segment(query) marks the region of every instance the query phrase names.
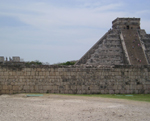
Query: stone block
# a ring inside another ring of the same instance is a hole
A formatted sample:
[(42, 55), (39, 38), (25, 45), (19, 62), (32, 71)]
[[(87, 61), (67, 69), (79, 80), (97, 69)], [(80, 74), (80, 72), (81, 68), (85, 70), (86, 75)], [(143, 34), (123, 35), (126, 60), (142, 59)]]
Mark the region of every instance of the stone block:
[(129, 85), (125, 85), (125, 89), (127, 90), (131, 89), (129, 87)]
[(13, 90), (9, 90), (9, 94), (13, 94)]
[(3, 70), (0, 66), (0, 72), (3, 72)]
[(37, 91), (35, 90), (30, 90), (31, 93), (37, 93)]
[(48, 71), (44, 73), (46, 74), (44, 75), (49, 76), (49, 72)]
[(51, 76), (54, 76), (55, 74), (56, 73), (52, 71), (48, 74)]
[(35, 90), (35, 87), (33, 86), (29, 86), (29, 90)]
[(150, 94), (150, 90), (145, 90), (144, 94)]
[(115, 90), (117, 90), (118, 85), (114, 85), (113, 88)]
[(25, 86), (20, 85), (19, 87), (19, 91), (23, 90), (23, 87)]
[(100, 90), (101, 95), (102, 94), (105, 94), (105, 91), (104, 90)]
[(93, 91), (95, 92), (93, 93), (97, 94), (101, 94), (100, 90), (98, 89)]
[(26, 73), (27, 76), (30, 76), (31, 74), (30, 70), (29, 72), (28, 70)]
[(34, 88), (36, 91), (39, 90), (38, 85), (35, 85)]
[(40, 69), (43, 71), (46, 71), (45, 68)]
[(32, 68), (26, 68), (27, 73), (28, 72), (31, 72), (32, 70)]
[(116, 89), (114, 92), (115, 94), (119, 94), (120, 92), (121, 91)]
[(63, 70), (63, 68), (58, 68), (58, 72), (62, 72)]
[(46, 77), (42, 75), (42, 76), (39, 77), (42, 79), (44, 79)]
[[(69, 93), (69, 90), (64, 90), (64, 93), (67, 94)], [(71, 94), (71, 91), (70, 92)]]
[(19, 90), (19, 86), (13, 86), (13, 89), (14, 91)]
[(44, 93), (44, 91), (43, 90), (39, 90), (39, 93)]
[(131, 81), (130, 84), (135, 85), (137, 83), (135, 81)]
[(9, 90), (8, 89), (4, 91), (6, 92), (4, 93), (9, 94)]
[(53, 72), (56, 70), (53, 68), (52, 67), (50, 71)]
[(72, 74), (69, 72), (67, 72), (66, 75), (69, 76)]
[(143, 88), (143, 86), (141, 85), (137, 85), (137, 88), (138, 90)]
[(105, 91), (105, 94), (109, 94), (109, 90), (107, 89), (103, 90)]
[[(74, 90), (76, 89), (76, 85), (71, 85), (71, 89)], [(82, 88), (83, 90), (83, 87)]]
[(82, 86), (82, 90), (87, 90), (89, 88), (87, 86), (83, 85)]
[(4, 73), (3, 71), (4, 76), (8, 76), (9, 74), (9, 73), (5, 71)]
[(131, 84), (130, 83), (129, 88), (130, 90), (133, 89)]
[(7, 85), (3, 85), (3, 90), (7, 90), (8, 88), (8, 86)]
[(58, 86), (53, 86), (53, 90), (57, 90), (58, 88)]
[(13, 71), (12, 74), (14, 76), (18, 75), (17, 74), (17, 72)]
[(65, 85), (65, 89), (68, 90), (70, 89), (70, 85)]
[[(82, 90), (82, 94), (86, 94), (86, 90)], [(75, 95), (76, 93), (74, 93)], [(74, 91), (75, 92), (75, 91)]]
[(31, 71), (31, 75), (33, 76), (36, 75), (34, 71)]
[(117, 86), (119, 91), (120, 90), (122, 89), (122, 86), (120, 85)]
[(18, 78), (23, 79), (24, 79), (24, 76), (21, 76)]
[[(77, 90), (77, 94), (82, 94), (82, 90)], [(73, 92), (69, 90), (70, 95), (71, 94), (74, 93)], [(72, 92), (72, 93), (71, 93), (71, 92)]]
[(148, 90), (150, 90), (150, 85), (148, 83), (146, 86), (147, 91)]
[(114, 90), (109, 90), (109, 94), (114, 94)]
[(44, 74), (41, 72), (39, 72), (39, 76), (42, 76)]
[(130, 94), (130, 90), (128, 89), (126, 90), (125, 91), (126, 94)]
[(37, 68), (36, 71), (41, 71), (41, 68)]
[(132, 85), (132, 89), (136, 89), (137, 87), (137, 85)]
[(0, 72), (0, 76), (3, 76), (3, 72), (1, 70)]
[(39, 76), (39, 72), (35, 72), (35, 75), (38, 76)]
[(82, 86), (79, 86), (78, 84), (77, 89), (78, 90), (82, 90)]
[(29, 90), (29, 86), (24, 86), (23, 89), (25, 90)]
[(1, 90), (1, 94), (6, 94), (6, 90)]
[(52, 86), (44, 86), (43, 89), (46, 90), (51, 90), (52, 88)]
[(120, 94), (125, 94), (125, 90), (120, 90)]
[(8, 85), (8, 89), (11, 90), (13, 89), (13, 86), (12, 85)]
[(43, 70), (42, 75), (45, 76), (46, 74), (45, 70), (44, 72)]
[(71, 72), (70, 75), (73, 76), (77, 74), (76, 72)]
[(134, 90), (135, 94), (139, 94), (139, 91), (138, 90)]
[(55, 75), (58, 76), (59, 76), (59, 72), (55, 72)]

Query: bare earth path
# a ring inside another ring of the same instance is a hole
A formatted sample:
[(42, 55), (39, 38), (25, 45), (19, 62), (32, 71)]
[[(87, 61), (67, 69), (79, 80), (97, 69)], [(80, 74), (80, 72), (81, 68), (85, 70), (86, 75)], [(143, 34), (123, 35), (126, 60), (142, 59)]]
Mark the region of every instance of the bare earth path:
[(146, 102), (130, 101), (126, 100), (112, 99), (108, 98), (92, 97), (74, 96), (52, 95), (45, 95), (41, 97), (28, 97), (27, 98), (25, 94), (20, 94), (16, 95), (1, 95), (0, 98), (0, 121), (150, 121), (150, 103)]

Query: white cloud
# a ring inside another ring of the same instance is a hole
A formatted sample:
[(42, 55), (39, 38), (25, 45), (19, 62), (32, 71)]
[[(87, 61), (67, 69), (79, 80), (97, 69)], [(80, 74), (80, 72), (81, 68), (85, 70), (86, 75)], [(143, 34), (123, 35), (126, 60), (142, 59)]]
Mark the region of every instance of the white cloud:
[[(75, 0), (77, 1), (76, 5), (68, 6), (67, 5), (63, 6), (65, 3), (62, 6), (43, 1), (41, 2), (26, 1), (18, 5), (14, 3), (9, 4), (5, 3), (0, 4), (0, 15), (14, 17), (22, 22), (28, 25), (25, 27), (8, 27), (0, 28), (0, 41), (6, 41), (1, 43), (0, 48), (2, 54), (5, 55), (17, 54), (21, 56), (23, 55), (24, 60), (35, 60), (37, 59), (46, 62), (47, 61), (51, 63), (55, 63), (75, 59), (79, 59), (95, 42), (107, 32), (107, 30), (111, 28), (111, 23), (115, 18), (120, 17), (132, 17), (144, 14), (149, 12), (149, 10), (139, 11), (138, 10), (134, 13), (129, 12), (122, 1), (116, 0), (112, 1), (112, 0), (101, 1), (95, 0)], [(150, 30), (149, 24), (149, 20), (143, 18), (142, 23), (142, 27)]]
[[(111, 11), (107, 12), (109, 10), (117, 9), (115, 8), (121, 6), (121, 4), (113, 4), (102, 6), (102, 5), (98, 7), (94, 8), (69, 8), (71, 7), (65, 8), (59, 8), (56, 6), (52, 6), (49, 4), (41, 3), (41, 2), (39, 3), (30, 4), (27, 6), (18, 6), (7, 8), (10, 9), (17, 9), (18, 11), (16, 12), (10, 13), (12, 12), (6, 13), (8, 12), (0, 13), (2, 14), (14, 16), (18, 18), (25, 23), (36, 27), (45, 28), (53, 27), (66, 26), (91, 26), (95, 27), (103, 25), (100, 21), (104, 19), (107, 20), (111, 17), (109, 16), (114, 16), (115, 18), (115, 14), (118, 14), (118, 16), (124, 13), (112, 12)], [(38, 13), (36, 14), (29, 14), (24, 12), (23, 14), (22, 11), (29, 11), (32, 13)], [(19, 14), (18, 10), (19, 11), (21, 11)], [(111, 21), (106, 21), (109, 22)]]

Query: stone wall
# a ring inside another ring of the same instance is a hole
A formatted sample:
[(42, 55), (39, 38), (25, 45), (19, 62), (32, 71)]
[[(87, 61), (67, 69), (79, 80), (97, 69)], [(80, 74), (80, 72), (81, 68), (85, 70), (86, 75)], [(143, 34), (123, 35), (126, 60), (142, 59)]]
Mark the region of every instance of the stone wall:
[(143, 93), (150, 93), (150, 66), (118, 66), (110, 67), (112, 66), (107, 67), (101, 66), (93, 67), (95, 66), (41, 66), (37, 67), (31, 66), (30, 67), (14, 66), (1, 65), (0, 68), (0, 94), (26, 93), (58, 93), (81, 94), (100, 94), (98, 93), (107, 94), (114, 94), (114, 93), (118, 94)]

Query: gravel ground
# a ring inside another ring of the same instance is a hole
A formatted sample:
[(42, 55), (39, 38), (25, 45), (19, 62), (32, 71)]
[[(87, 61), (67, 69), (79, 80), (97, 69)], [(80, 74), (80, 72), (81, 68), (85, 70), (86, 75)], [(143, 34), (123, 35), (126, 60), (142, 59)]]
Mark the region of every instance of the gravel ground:
[(0, 98), (0, 121), (150, 121), (150, 103), (146, 102), (130, 101), (128, 100), (104, 98), (96, 97), (73, 96), (55, 95), (48, 95), (48, 94), (41, 97), (28, 97), (27, 98), (25, 94), (19, 94), (15, 95), (1, 95)]

